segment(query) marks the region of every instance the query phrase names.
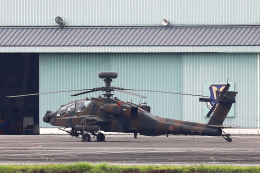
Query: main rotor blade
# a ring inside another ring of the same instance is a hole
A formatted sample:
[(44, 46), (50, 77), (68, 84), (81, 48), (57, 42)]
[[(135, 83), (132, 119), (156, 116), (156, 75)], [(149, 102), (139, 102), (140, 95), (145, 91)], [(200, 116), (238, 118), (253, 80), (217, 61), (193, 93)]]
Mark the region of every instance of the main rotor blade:
[(113, 89), (115, 91), (124, 93), (136, 96), (143, 98), (148, 98), (145, 96), (141, 95), (127, 91), (123, 90)]
[(8, 96), (5, 97), (9, 98), (13, 98), (20, 97), (31, 96), (36, 95), (47, 94), (58, 93), (65, 92), (78, 91), (91, 90), (89, 89), (82, 89), (78, 90), (72, 90), (60, 91), (50, 92), (40, 93), (26, 94), (22, 95)]
[(71, 95), (72, 96), (76, 96), (88, 93), (97, 91), (92, 89), (89, 91), (87, 91), (75, 94)]
[(140, 91), (142, 91), (154, 92), (163, 93), (173, 94), (186, 95), (193, 96), (206, 97), (210, 97), (208, 96), (198, 95), (190, 94), (180, 93), (170, 92), (158, 91), (150, 90), (146, 90), (132, 89), (123, 89), (125, 90)]

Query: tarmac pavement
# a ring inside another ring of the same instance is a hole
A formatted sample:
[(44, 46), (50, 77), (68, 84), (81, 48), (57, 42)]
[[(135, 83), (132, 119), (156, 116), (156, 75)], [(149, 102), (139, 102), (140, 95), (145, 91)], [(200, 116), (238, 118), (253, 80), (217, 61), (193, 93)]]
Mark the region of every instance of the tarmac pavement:
[(82, 139), (71, 137), (68, 135), (38, 135), (8, 136), (0, 135), (0, 164), (50, 164), (84, 162), (98, 163), (105, 162), (110, 164), (131, 165), (218, 165), (223, 165), (260, 166), (260, 136), (232, 136), (233, 140), (231, 143), (225, 141), (222, 137), (184, 136), (171, 136), (147, 137), (139, 135), (137, 139), (133, 139), (133, 135), (125, 134), (120, 135), (106, 135), (106, 142), (80, 142)]

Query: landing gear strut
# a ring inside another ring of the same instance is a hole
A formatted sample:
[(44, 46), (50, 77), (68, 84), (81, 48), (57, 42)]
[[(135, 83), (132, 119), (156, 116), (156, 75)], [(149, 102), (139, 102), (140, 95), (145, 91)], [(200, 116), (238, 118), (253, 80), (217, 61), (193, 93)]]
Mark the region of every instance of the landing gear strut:
[(69, 134), (72, 136), (77, 137), (79, 136), (79, 133), (74, 129), (76, 128), (72, 128)]
[(138, 138), (137, 137), (137, 133), (134, 133), (134, 139)]
[(65, 130), (66, 128), (61, 129), (60, 127), (59, 130), (61, 130), (67, 133), (73, 137), (79, 137), (80, 134), (74, 129), (76, 128), (72, 128), (69, 132), (69, 130)]
[(222, 134), (222, 137), (228, 142), (232, 142), (232, 138), (230, 138), (230, 134), (226, 134), (223, 130), (222, 132), (225, 134)]

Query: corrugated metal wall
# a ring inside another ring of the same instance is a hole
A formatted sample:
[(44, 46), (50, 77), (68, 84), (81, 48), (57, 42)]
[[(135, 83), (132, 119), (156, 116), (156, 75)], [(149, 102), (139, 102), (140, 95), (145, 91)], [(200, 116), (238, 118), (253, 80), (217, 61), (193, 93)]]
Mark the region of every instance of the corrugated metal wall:
[[(236, 98), (235, 110), (235, 117), (233, 118), (231, 117), (226, 119), (224, 123), (226, 124), (237, 125), (241, 128), (257, 128), (257, 59), (257, 54), (226, 54), (206, 53), (204, 54), (183, 54), (183, 92), (198, 93), (204, 93), (203, 88), (204, 82), (223, 82), (227, 81), (234, 82), (235, 91), (239, 92)], [(200, 115), (203, 111), (203, 106), (205, 106), (205, 103), (199, 103), (196, 98), (183, 97), (183, 119), (186, 120), (198, 122), (207, 122), (209, 118), (205, 118), (205, 115)]]
[[(117, 79), (113, 80), (112, 86), (127, 88), (138, 89), (160, 90), (174, 92), (182, 92), (182, 60), (180, 54), (40, 54), (40, 92), (58, 91), (62, 90), (81, 89), (99, 87), (105, 85), (102, 79), (98, 78), (98, 73), (101, 71), (115, 71), (119, 74)], [(176, 95), (142, 92), (135, 92), (147, 96), (147, 99), (141, 99), (137, 97), (120, 93), (116, 93), (115, 96), (126, 101), (131, 101), (138, 104), (139, 103), (147, 102), (152, 107), (151, 110), (153, 114), (165, 117), (180, 119), (182, 118), (182, 96)], [(65, 93), (42, 95), (40, 97), (40, 127), (49, 127), (48, 124), (42, 122), (42, 118), (46, 111), (47, 110), (56, 111), (61, 105), (77, 99), (88, 97), (96, 97), (102, 94), (102, 92), (95, 93), (74, 97), (69, 96), (76, 92), (71, 92), (69, 93)]]
[(54, 18), (59, 15), (63, 17), (66, 25), (89, 25), (87, 26), (96, 25), (161, 25), (161, 20), (166, 18), (174, 25), (256, 25), (260, 24), (260, 12), (258, 8), (260, 5), (260, 0), (186, 0), (119, 0), (79, 0), (75, 1), (67, 0), (15, 0), (1, 0), (0, 5), (1, 9), (0, 14), (0, 26), (21, 25), (30, 25), (35, 26), (46, 25), (51, 26), (55, 25)]
[[(112, 86), (116, 86), (126, 88), (156, 90), (197, 94), (204, 94), (204, 82), (226, 82), (227, 78), (230, 82), (234, 82), (235, 91), (238, 91), (237, 102), (234, 107), (235, 117), (226, 118), (225, 124), (231, 124), (240, 126), (242, 128), (257, 128), (257, 90), (257, 54), (225, 54), (207, 53), (189, 54), (184, 54), (40, 54), (40, 92), (90, 88), (104, 86), (104, 82), (98, 78), (99, 71), (118, 71), (119, 77), (113, 81)], [(208, 118), (205, 118), (203, 110), (205, 103), (200, 102), (198, 97), (172, 95), (144, 92), (136, 92), (149, 98), (141, 100), (137, 97), (119, 93), (114, 94), (119, 98), (126, 101), (132, 101), (136, 103), (147, 102), (152, 108), (152, 113), (164, 117), (187, 120), (189, 121), (207, 123)], [(40, 95), (40, 127), (50, 127), (41, 121), (42, 117), (46, 110), (56, 111), (60, 105), (78, 99), (83, 98), (86, 96), (70, 97), (73, 92), (65, 93), (45, 95)], [(86, 94), (87, 97), (96, 97), (102, 94), (102, 92)]]

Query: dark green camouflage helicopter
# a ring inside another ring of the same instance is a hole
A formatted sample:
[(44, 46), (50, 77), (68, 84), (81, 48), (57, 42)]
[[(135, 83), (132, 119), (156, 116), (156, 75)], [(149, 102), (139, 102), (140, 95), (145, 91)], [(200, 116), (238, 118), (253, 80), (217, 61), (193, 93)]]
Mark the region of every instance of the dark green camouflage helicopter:
[[(71, 96), (76, 96), (97, 91), (105, 91), (104, 97), (78, 100), (61, 106), (59, 110), (55, 112), (50, 111), (46, 111), (43, 121), (54, 126), (64, 127), (64, 131), (75, 137), (81, 136), (83, 142), (87, 142), (91, 141), (91, 136), (96, 137), (97, 141), (105, 141), (105, 135), (100, 131), (109, 132), (114, 132), (133, 133), (135, 138), (137, 138), (137, 134), (151, 136), (166, 135), (168, 138), (168, 134), (177, 135), (181, 134), (185, 135), (222, 136), (226, 141), (231, 142), (232, 140), (229, 134), (224, 133), (223, 128), (230, 128), (234, 126), (228, 126), (222, 125), (235, 100), (236, 92), (228, 91), (230, 84), (228, 83), (222, 91), (217, 91), (217, 99), (200, 98), (200, 101), (205, 102), (216, 101), (206, 116), (208, 117), (213, 113), (208, 123), (207, 124), (164, 118), (152, 115), (150, 112), (150, 107), (146, 105), (138, 105), (128, 102), (123, 101), (113, 96), (112, 92), (115, 91), (130, 94), (141, 97), (146, 97), (141, 95), (127, 91), (128, 90), (141, 91), (162, 92), (160, 91), (126, 89), (111, 86), (112, 79), (117, 78), (118, 74), (115, 72), (100, 72), (98, 76), (104, 80), (106, 86), (92, 89), (86, 89), (82, 92)], [(9, 96), (10, 97), (15, 97), (33, 95), (37, 94), (27, 94), (29, 95)], [(163, 92), (162, 93), (180, 94), (182, 93)], [(185, 95), (200, 96), (202, 95), (182, 94)], [(71, 130), (65, 130), (67, 128), (71, 128)]]

